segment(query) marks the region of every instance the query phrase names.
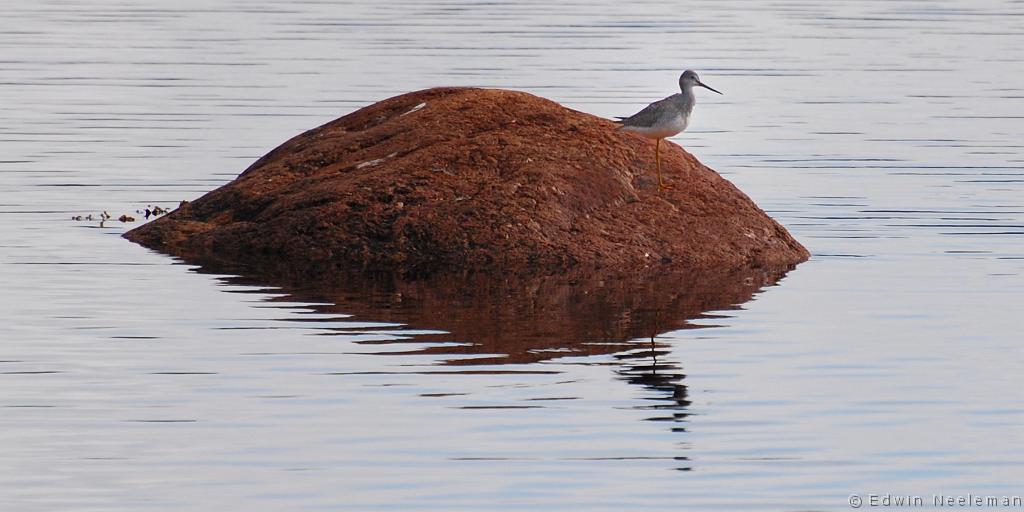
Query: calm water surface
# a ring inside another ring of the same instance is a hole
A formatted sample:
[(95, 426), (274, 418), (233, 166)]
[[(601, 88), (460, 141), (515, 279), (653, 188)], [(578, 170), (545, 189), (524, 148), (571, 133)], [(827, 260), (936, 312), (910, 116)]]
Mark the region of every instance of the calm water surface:
[[(1024, 3), (1008, 1), (733, 2), (564, 3), (193, 1), (188, 2), (17, 1), (4, 3), (0, 20), (0, 358), (0, 500), (5, 510), (737, 510), (844, 510), (850, 493), (917, 495), (1024, 495), (1024, 349), (1021, 344), (1024, 276)], [(497, 281), (471, 287), (352, 281), (288, 290), (183, 264), (120, 239), (129, 224), (71, 220), (72, 215), (131, 214), (150, 205), (174, 206), (228, 181), (267, 150), (304, 130), (391, 95), (434, 85), (479, 85), (523, 89), (600, 116), (625, 115), (669, 93), (686, 66), (726, 95), (702, 95), (690, 131), (674, 139), (742, 188), (808, 246), (815, 256), (777, 283), (766, 275), (589, 283)]]

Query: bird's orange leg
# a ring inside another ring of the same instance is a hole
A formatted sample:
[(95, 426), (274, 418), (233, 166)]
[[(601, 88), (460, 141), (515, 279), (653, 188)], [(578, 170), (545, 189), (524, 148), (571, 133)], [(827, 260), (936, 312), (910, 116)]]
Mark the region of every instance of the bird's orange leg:
[(660, 145), (661, 139), (659, 138), (656, 143), (656, 161), (658, 178), (659, 186), (659, 191), (671, 189), (672, 187), (664, 184), (662, 177), (661, 171), (660, 150)]

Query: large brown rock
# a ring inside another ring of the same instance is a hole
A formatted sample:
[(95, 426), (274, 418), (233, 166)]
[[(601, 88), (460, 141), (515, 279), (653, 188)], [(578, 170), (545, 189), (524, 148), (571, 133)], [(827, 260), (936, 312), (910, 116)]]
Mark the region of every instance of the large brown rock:
[(563, 269), (575, 266), (630, 268), (665, 266), (677, 269), (786, 267), (808, 259), (808, 251), (738, 189), (675, 144), (662, 144), (663, 172), (675, 189), (658, 192), (653, 141), (617, 130), (614, 123), (526, 93), (492, 89), (436, 88), (407, 94), (379, 102), (297, 136), (255, 162), (235, 180), (157, 220), (126, 233), (131, 241), (190, 260), (282, 265), (298, 270), (369, 269), (419, 273), (455, 269), (492, 270)]

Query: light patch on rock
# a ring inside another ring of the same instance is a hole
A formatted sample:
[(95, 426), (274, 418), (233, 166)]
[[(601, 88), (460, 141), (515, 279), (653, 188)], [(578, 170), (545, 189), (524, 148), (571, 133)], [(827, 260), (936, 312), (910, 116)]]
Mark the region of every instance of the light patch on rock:
[(397, 155), (397, 152), (395, 152), (390, 154), (385, 157), (371, 160), (360, 163), (355, 166), (355, 169), (361, 169), (378, 165), (391, 158)]
[(400, 115), (399, 117), (403, 117), (409, 114), (411, 114), (418, 111), (422, 109), (427, 105), (426, 102), (423, 102), (418, 104), (408, 111)]

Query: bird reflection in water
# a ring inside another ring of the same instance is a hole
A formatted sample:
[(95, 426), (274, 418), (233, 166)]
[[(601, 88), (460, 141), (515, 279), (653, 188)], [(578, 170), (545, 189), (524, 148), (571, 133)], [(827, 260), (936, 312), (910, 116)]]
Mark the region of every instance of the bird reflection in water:
[[(667, 358), (672, 354), (669, 347), (656, 341), (657, 336), (664, 332), (661, 320), (665, 312), (658, 310), (637, 311), (640, 316), (649, 318), (649, 345), (615, 355), (620, 364), (616, 371), (617, 375), (628, 383), (641, 386), (654, 393), (645, 399), (651, 402), (635, 406), (639, 409), (653, 411), (653, 415), (646, 418), (647, 421), (670, 422), (672, 432), (686, 432), (687, 419), (690, 415), (689, 408), (691, 404), (687, 385), (683, 382), (686, 377), (679, 362)], [(685, 463), (677, 470), (686, 471), (691, 470), (688, 457), (678, 456), (675, 460)]]

